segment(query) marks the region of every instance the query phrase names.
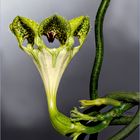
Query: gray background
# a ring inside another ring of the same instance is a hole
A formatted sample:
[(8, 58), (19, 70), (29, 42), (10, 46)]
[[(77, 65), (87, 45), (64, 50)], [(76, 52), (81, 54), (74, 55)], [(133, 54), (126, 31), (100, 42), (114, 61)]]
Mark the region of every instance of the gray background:
[[(31, 59), (23, 52), (19, 49), (15, 38), (9, 30), (9, 25), (17, 15), (28, 17), (40, 23), (45, 18), (55, 13), (57, 13), (69, 19), (70, 19), (76, 16), (85, 15), (90, 16), (92, 27), (87, 39), (81, 50), (72, 61), (65, 72), (60, 84), (58, 95), (58, 106), (61, 112), (69, 116), (69, 112), (74, 106), (78, 106), (78, 99), (89, 99), (89, 94), (88, 96), (90, 74), (94, 57), (95, 50), (94, 35), (94, 28), (93, 24), (98, 6), (99, 6), (100, 0), (30, 0), (1, 0), (1, 40), (2, 76), (2, 140), (64, 140), (69, 139), (58, 134), (52, 127), (49, 120), (47, 105), (44, 89), (40, 76), (35, 67)], [(104, 95), (111, 91), (121, 90), (130, 91), (138, 91), (138, 24), (138, 0), (112, 0), (106, 15), (104, 27), (105, 53), (104, 61), (100, 78), (100, 95)], [(99, 135), (100, 139), (104, 140), (109, 136), (115, 132), (118, 128), (111, 127)], [(127, 138), (127, 140), (138, 139), (138, 128), (134, 133)]]

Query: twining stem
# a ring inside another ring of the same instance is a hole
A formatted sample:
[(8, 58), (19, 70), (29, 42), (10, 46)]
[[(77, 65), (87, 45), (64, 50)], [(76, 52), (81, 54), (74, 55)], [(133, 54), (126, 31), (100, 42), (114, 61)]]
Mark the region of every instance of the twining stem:
[(111, 121), (110, 125), (127, 125), (132, 121), (133, 117), (134, 116), (123, 116), (116, 118)]
[(138, 92), (124, 92), (126, 91), (122, 92), (116, 92), (118, 91), (114, 92), (113, 92), (105, 96), (106, 97), (111, 98), (117, 100), (128, 102), (135, 104), (139, 104), (140, 102), (140, 93)]
[(91, 116), (87, 114), (83, 114), (79, 112), (78, 111), (76, 108), (72, 111), (72, 118), (73, 116), (72, 120), (74, 121), (78, 121), (82, 120), (96, 122), (100, 121), (104, 121), (110, 118), (112, 119), (115, 118), (122, 116), (123, 113), (133, 107), (134, 105), (130, 103), (125, 103), (120, 106), (116, 107), (113, 107), (115, 108), (109, 110), (109, 111), (104, 113), (100, 113), (95, 116)]
[[(110, 2), (110, 0), (102, 0), (100, 5), (98, 9), (95, 21), (95, 35), (96, 51), (94, 63), (91, 74), (90, 81), (90, 99), (96, 99), (98, 96), (98, 82), (100, 73), (103, 60), (104, 47), (103, 38), (103, 25), (104, 17)], [(96, 140), (98, 136), (98, 134), (92, 134), (94, 135), (90, 135), (89, 140), (93, 140), (92, 139)]]
[[(124, 117), (119, 119), (121, 120), (117, 120), (115, 121), (114, 119), (114, 123), (112, 120), (112, 123), (117, 124), (121, 124), (121, 125), (123, 124), (128, 125), (126, 127), (122, 129), (116, 134), (109, 139), (110, 140), (121, 140), (128, 136), (131, 132), (133, 132), (138, 125), (139, 125), (139, 121), (140, 113), (139, 108), (136, 114), (133, 118), (131, 117)], [(118, 100), (122, 101), (127, 102), (133, 103), (135, 105), (139, 105), (140, 99), (140, 93), (136, 92), (112, 92), (112, 93), (107, 95), (106, 97), (112, 98)]]
[(140, 111), (137, 111), (137, 112), (135, 116), (129, 125), (128, 125), (122, 129), (116, 134), (114, 136), (108, 139), (111, 140), (122, 140), (128, 136), (132, 131), (133, 133), (133, 129), (134, 131), (138, 126), (139, 125)]
[(98, 9), (95, 21), (95, 37), (96, 47), (96, 51), (94, 63), (91, 75), (90, 84), (90, 98), (93, 99), (97, 98), (98, 96), (98, 82), (100, 73), (103, 60), (104, 47), (103, 36), (103, 23), (105, 15), (105, 14), (110, 3), (110, 0), (102, 0), (100, 5)]

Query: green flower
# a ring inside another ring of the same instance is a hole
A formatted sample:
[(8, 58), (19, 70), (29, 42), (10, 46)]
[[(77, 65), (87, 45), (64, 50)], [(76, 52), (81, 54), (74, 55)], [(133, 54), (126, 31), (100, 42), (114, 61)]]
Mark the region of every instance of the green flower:
[[(76, 138), (80, 133), (84, 132), (85, 128), (81, 123), (72, 123), (70, 119), (58, 111), (56, 104), (56, 96), (59, 84), (62, 76), (66, 68), (76, 53), (79, 51), (83, 44), (86, 38), (89, 31), (90, 27), (89, 17), (85, 16), (81, 16), (68, 21), (62, 17), (58, 15), (54, 15), (50, 17), (49, 17), (44, 20), (39, 24), (34, 21), (24, 17), (17, 16), (10, 25), (10, 28), (12, 32), (13, 32), (17, 39), (19, 44), (19, 47), (24, 51), (30, 56), (31, 56), (40, 74), (43, 81), (46, 92), (48, 103), (48, 105), (51, 121), (55, 129), (62, 134), (66, 135), (67, 134), (74, 133), (72, 136)], [(49, 42), (52, 43), (55, 39), (59, 40), (60, 44), (59, 48), (50, 48), (46, 45), (42, 39), (42, 36), (46, 36)], [(79, 46), (74, 46), (74, 37), (78, 37), (79, 42)], [(24, 47), (23, 43), (26, 38), (28, 42), (26, 47), (25, 45)], [(38, 48), (33, 47), (36, 45)]]

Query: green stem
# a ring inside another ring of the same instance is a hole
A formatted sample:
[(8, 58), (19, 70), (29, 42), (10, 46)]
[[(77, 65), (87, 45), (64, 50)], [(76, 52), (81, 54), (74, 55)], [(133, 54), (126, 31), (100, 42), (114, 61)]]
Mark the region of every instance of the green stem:
[[(90, 79), (90, 99), (96, 99), (98, 96), (98, 82), (100, 73), (103, 60), (104, 45), (103, 42), (103, 23), (105, 14), (110, 2), (110, 0), (102, 0), (97, 12), (95, 23), (95, 37), (96, 47), (96, 51), (94, 63), (92, 70), (91, 76)], [(96, 140), (98, 136), (97, 135), (99, 134), (89, 135), (89, 140), (94, 140), (92, 139)]]
[(116, 134), (112, 137), (108, 139), (111, 140), (123, 140), (125, 138), (138, 127), (139, 123), (140, 114), (140, 110), (139, 112), (138, 110), (135, 116), (129, 125), (128, 125), (122, 129)]
[(103, 60), (104, 47), (103, 38), (103, 23), (105, 15), (106, 12), (110, 2), (110, 0), (102, 0), (97, 13), (95, 23), (95, 33), (96, 49), (96, 53), (93, 67), (91, 75), (90, 84), (90, 98), (93, 99), (97, 98), (98, 96), (98, 82), (100, 73)]
[(133, 117), (134, 116), (123, 116), (116, 118), (111, 121), (110, 125), (127, 125), (132, 121)]
[(98, 120), (103, 121), (101, 120), (105, 120), (110, 117), (112, 118), (119, 117), (121, 115), (126, 111), (133, 107), (133, 104), (127, 103), (126, 104), (122, 104), (120, 107), (116, 107), (112, 109), (108, 112), (101, 114), (97, 115)]
[(106, 95), (108, 96), (104, 96), (106, 97), (118, 100), (128, 102), (135, 104), (139, 104), (140, 102), (140, 93), (136, 92), (111, 92), (113, 93)]
[(111, 117), (103, 121), (99, 124), (93, 127), (87, 127), (87, 132), (85, 133), (90, 134), (94, 134), (95, 132), (95, 134), (102, 131), (103, 130), (108, 127), (109, 123), (111, 122), (112, 118)]
[(104, 121), (110, 118), (117, 118), (121, 116), (122, 116), (123, 113), (133, 107), (134, 105), (130, 103), (125, 103), (118, 107), (115, 107), (107, 112), (98, 114), (96, 116), (92, 116), (87, 114), (83, 114), (79, 112), (78, 111), (76, 108), (71, 112), (72, 114), (71, 113), (72, 119), (72, 121), (78, 121), (82, 120), (96, 122)]

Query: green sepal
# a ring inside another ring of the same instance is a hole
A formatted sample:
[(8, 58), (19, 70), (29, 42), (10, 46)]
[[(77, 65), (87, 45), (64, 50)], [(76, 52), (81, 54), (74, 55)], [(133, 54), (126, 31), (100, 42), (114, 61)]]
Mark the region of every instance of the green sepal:
[(80, 46), (83, 44), (90, 29), (90, 20), (88, 16), (82, 16), (74, 18), (73, 19), (69, 21), (69, 22), (71, 26), (71, 35), (73, 36), (77, 36), (79, 40), (80, 44)]
[(37, 33), (39, 25), (34, 21), (30, 19), (23, 17), (17, 16), (10, 25), (10, 28), (12, 32), (13, 32), (17, 39), (20, 47), (21, 47), (22, 50), (24, 46), (22, 45), (25, 39), (27, 39), (28, 43), (32, 48), (34, 44), (35, 35), (36, 37), (37, 35)]

